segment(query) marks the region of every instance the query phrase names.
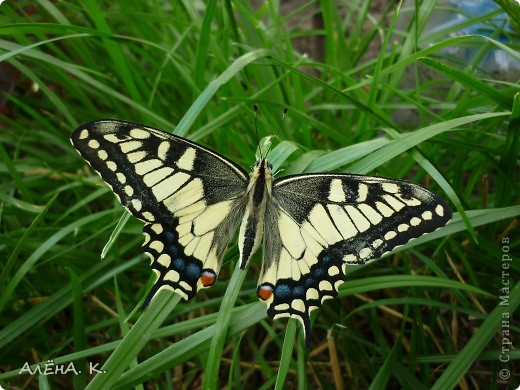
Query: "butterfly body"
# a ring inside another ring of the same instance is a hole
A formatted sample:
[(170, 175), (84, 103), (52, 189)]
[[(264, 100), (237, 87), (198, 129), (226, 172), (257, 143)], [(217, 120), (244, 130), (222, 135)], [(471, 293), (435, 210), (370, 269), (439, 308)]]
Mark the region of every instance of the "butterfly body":
[(246, 263), (259, 247), (261, 243), (264, 230), (264, 223), (266, 207), (271, 202), (273, 177), (270, 163), (265, 158), (256, 162), (250, 175), (246, 193), (247, 199), (247, 203), (240, 230), (239, 249), (240, 255), (241, 269), (245, 268)]
[(346, 264), (362, 264), (380, 257), (398, 246), (444, 225), (451, 217), (451, 211), (442, 199), (421, 186), (404, 181), (370, 176), (326, 173), (306, 174), (274, 178), (271, 165), (264, 157), (256, 162), (249, 174), (233, 162), (213, 151), (183, 138), (142, 125), (117, 120), (101, 120), (85, 124), (71, 134), (72, 144), (108, 184), (126, 209), (145, 224), (143, 250), (149, 257), (157, 279), (146, 300), (146, 305), (161, 288), (171, 289), (186, 299), (192, 298), (198, 290), (215, 284), (220, 267), (220, 261), (239, 223), (239, 264), (243, 269), (263, 241), (263, 261), (256, 295), (268, 305), (268, 314), (271, 318), (292, 317), (301, 321), (307, 338), (310, 328), (310, 313), (321, 305), (324, 300), (336, 297), (339, 286), (346, 280)]

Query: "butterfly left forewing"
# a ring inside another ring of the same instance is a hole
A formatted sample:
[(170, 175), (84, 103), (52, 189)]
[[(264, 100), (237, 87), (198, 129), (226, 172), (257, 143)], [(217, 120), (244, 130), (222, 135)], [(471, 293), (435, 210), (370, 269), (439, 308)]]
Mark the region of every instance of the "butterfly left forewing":
[(135, 216), (145, 222), (143, 251), (151, 258), (151, 266), (158, 278), (146, 301), (147, 304), (161, 288), (171, 289), (187, 299), (193, 297), (199, 289), (213, 284), (219, 271), (221, 257), (244, 212), (245, 206), (244, 194), (248, 176), (240, 167), (214, 152), (190, 141), (156, 129), (128, 122), (112, 120), (101, 120), (85, 124), (72, 133), (71, 139), (75, 147), (111, 188), (125, 208)]
[(266, 224), (264, 244), (264, 262), (259, 281), (258, 295), (268, 303), (268, 313), (271, 318), (292, 317), (301, 320), (307, 337), (309, 330), (309, 315), (327, 299), (336, 297), (338, 289), (346, 277), (346, 264), (362, 264), (378, 258), (408, 241), (445, 225), (451, 217), (451, 211), (441, 198), (418, 185), (403, 181), (359, 175), (311, 174), (290, 176), (274, 181), (272, 200), (266, 212)]

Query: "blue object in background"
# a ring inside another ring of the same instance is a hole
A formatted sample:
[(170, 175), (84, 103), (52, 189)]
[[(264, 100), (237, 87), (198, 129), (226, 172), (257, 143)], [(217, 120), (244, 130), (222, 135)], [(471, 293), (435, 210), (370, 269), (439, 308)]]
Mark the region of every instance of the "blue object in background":
[[(455, 31), (456, 26), (489, 13), (500, 8), (493, 0), (438, 0), (437, 9), (432, 14), (424, 30), (425, 35), (445, 30), (451, 32), (445, 37), (452, 37), (477, 34), (492, 37), (496, 40), (506, 44), (511, 42), (509, 37), (520, 34), (520, 32), (515, 33), (507, 19), (507, 14), (502, 12), (491, 17), (483, 22), (477, 23)], [(517, 81), (520, 77), (520, 61), (502, 50), (497, 49), (492, 44), (486, 55), (476, 66), (481, 70), (493, 76), (497, 79), (507, 81)], [(447, 58), (463, 64), (471, 63), (479, 48), (461, 47), (452, 47), (439, 52)], [(413, 8), (414, 1), (405, 1), (405, 7)], [(511, 34), (496, 34), (497, 28), (502, 28), (506, 33), (511, 32)]]

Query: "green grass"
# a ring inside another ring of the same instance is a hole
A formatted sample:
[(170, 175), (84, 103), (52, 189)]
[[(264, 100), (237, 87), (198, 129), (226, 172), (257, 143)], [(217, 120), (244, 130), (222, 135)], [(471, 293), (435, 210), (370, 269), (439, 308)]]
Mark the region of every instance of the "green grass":
[[(441, 32), (429, 34), (422, 32), (435, 2), (425, 2), (405, 35), (395, 33), (396, 5), (376, 14), (367, 2), (311, 2), (282, 16), (277, 1), (265, 2), (255, 11), (248, 2), (57, 2), (4, 1), (0, 6), (0, 74), (6, 102), (0, 108), (0, 287), (0, 384), (5, 388), (107, 388), (340, 388), (499, 388), (519, 385), (519, 350), (502, 351), (504, 338), (513, 340), (520, 324), (512, 317), (520, 302), (518, 220), (519, 214), (518, 156), (520, 131), (520, 89), (518, 83), (494, 80), (473, 62), (458, 64), (448, 61), (441, 50), (461, 45), (478, 47), (480, 58), (500, 47), (519, 61), (518, 45), (505, 45), (493, 37), (472, 35), (449, 38)], [(100, 118), (116, 118), (143, 123), (185, 136), (213, 149), (246, 168), (253, 163), (258, 144), (254, 129), (253, 103), (260, 106), (258, 126), (261, 139), (275, 133), (285, 106), (289, 111), (270, 158), (281, 175), (305, 172), (337, 171), (401, 178), (425, 185), (449, 201), (455, 216), (448, 226), (412, 242), (379, 261), (366, 266), (349, 268), (349, 280), (340, 288), (340, 298), (325, 303), (312, 318), (311, 352), (306, 352), (298, 322), (267, 319), (265, 305), (256, 299), (256, 280), (262, 263), (258, 253), (244, 272), (236, 266), (238, 251), (233, 242), (224, 258), (218, 282), (187, 302), (165, 291), (143, 313), (137, 309), (152, 281), (148, 260), (141, 254), (141, 223), (125, 214), (122, 207), (70, 145), (69, 133), (81, 123)], [(19, 375), (22, 366), (50, 362), (66, 368), (72, 361), (79, 375)], [(303, 55), (296, 42), (302, 39), (317, 42), (324, 55)], [(88, 372), (91, 363), (107, 371), (95, 377)], [(514, 377), (502, 382), (500, 370), (508, 370)], [(308, 25), (322, 17), (322, 27)]]

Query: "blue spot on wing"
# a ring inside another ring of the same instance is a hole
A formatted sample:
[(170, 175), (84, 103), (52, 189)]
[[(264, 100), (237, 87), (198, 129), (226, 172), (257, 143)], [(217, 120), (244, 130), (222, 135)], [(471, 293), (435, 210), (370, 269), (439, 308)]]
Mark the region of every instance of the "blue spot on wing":
[(173, 265), (175, 269), (179, 271), (183, 271), (186, 265), (185, 261), (181, 258), (177, 258), (173, 261)]
[(293, 288), (293, 297), (296, 298), (303, 298), (305, 294), (305, 290), (303, 286), (298, 285)]
[(188, 279), (197, 281), (201, 274), (201, 268), (195, 264), (188, 264), (185, 270), (185, 273), (188, 278)]
[(177, 246), (173, 245), (170, 245), (169, 248), (169, 254), (172, 256), (176, 256), (177, 254), (177, 250), (178, 252)]
[(174, 234), (170, 231), (168, 231), (163, 234), (163, 235), (168, 243), (173, 243), (175, 239), (175, 238)]
[(291, 291), (290, 287), (286, 284), (278, 284), (276, 287), (275, 291), (274, 293), (275, 297), (279, 297), (281, 299), (285, 299), (289, 297), (291, 292)]

